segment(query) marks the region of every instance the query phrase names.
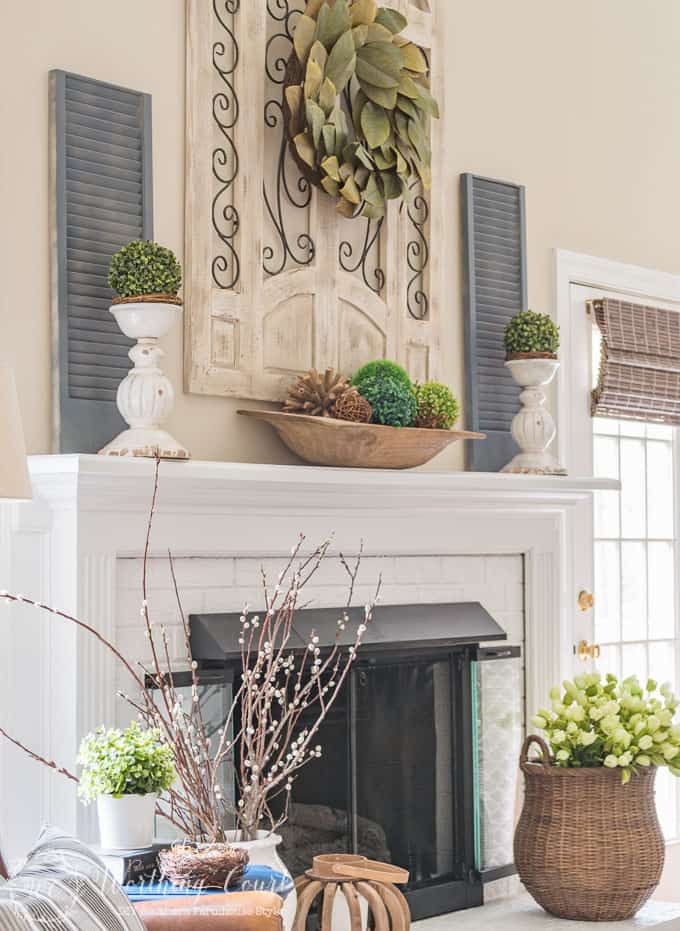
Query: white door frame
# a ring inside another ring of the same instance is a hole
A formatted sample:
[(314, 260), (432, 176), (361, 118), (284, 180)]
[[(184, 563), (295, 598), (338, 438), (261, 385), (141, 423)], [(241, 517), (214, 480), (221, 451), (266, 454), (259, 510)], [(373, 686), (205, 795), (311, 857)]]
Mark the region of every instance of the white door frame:
[(558, 426), (558, 460), (569, 467), (569, 439), (571, 435), (571, 394), (569, 390), (569, 381), (573, 366), (571, 351), (573, 327), (578, 324), (572, 318), (570, 289), (573, 284), (613, 291), (620, 291), (629, 296), (637, 296), (643, 301), (680, 302), (680, 275), (673, 274), (561, 249), (555, 249), (556, 321), (560, 327), (561, 339), (560, 359), (561, 365), (558, 373), (556, 406)]
[[(573, 378), (579, 367), (573, 355), (574, 347), (583, 342), (577, 338), (578, 328), (584, 326), (584, 321), (576, 318), (572, 311), (572, 287), (576, 285), (611, 292), (619, 292), (627, 298), (634, 297), (649, 303), (661, 302), (680, 305), (680, 275), (673, 274), (565, 250), (555, 249), (556, 320), (560, 328), (561, 343), (560, 352), (561, 365), (558, 374), (555, 400), (558, 426), (557, 451), (558, 460), (573, 472), (577, 451), (583, 442), (592, 441), (592, 435), (580, 437), (577, 419)], [(593, 535), (592, 506), (581, 510), (577, 524), (574, 528), (573, 575), (578, 589), (593, 591)], [(593, 639), (593, 610), (584, 614), (573, 606), (572, 631), (573, 642)], [(575, 665), (581, 669), (581, 664), (575, 659)], [(580, 393), (578, 403), (583, 403)]]

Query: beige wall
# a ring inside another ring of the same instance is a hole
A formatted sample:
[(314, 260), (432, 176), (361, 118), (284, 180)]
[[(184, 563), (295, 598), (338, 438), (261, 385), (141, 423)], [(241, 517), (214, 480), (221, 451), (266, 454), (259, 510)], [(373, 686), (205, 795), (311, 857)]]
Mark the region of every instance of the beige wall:
[[(458, 241), (458, 175), (467, 170), (526, 184), (527, 189), (530, 304), (537, 309), (552, 308), (552, 247), (560, 247), (680, 273), (680, 5), (677, 0), (439, 0), (443, 8), (448, 74), (446, 102), (447, 174), (440, 185)], [(0, 97), (2, 138), (0, 149), (1, 268), (0, 359), (15, 366), (29, 451), (50, 451), (50, 369), (47, 162), (47, 74), (50, 68), (63, 68), (150, 92), (153, 97), (155, 198), (155, 237), (181, 254), (183, 242), (184, 109), (184, 0), (118, 0), (113, 6), (100, 0), (35, 0), (31, 3), (7, 3), (3, 12)], [(259, 426), (235, 417), (236, 402), (180, 395), (171, 427), (198, 458), (261, 461), (291, 461), (280, 445)], [(449, 382), (462, 392), (463, 368), (460, 265), (457, 254), (445, 257), (449, 272), (450, 340)], [(181, 335), (168, 341), (168, 373), (181, 385)], [(438, 468), (460, 461), (456, 453), (438, 459)]]

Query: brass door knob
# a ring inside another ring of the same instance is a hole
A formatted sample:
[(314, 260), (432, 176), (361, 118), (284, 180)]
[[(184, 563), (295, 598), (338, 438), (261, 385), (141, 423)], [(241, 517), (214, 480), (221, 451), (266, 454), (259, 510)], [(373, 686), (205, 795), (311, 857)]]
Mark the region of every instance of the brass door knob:
[(585, 640), (581, 640), (578, 644), (576, 650), (578, 657), (582, 662), (586, 662), (589, 660), (596, 660), (600, 658), (601, 652), (601, 648), (599, 644), (589, 643)]
[(579, 607), (582, 612), (585, 612), (593, 608), (594, 602), (594, 597), (592, 593), (586, 590), (583, 590), (579, 593), (577, 602)]

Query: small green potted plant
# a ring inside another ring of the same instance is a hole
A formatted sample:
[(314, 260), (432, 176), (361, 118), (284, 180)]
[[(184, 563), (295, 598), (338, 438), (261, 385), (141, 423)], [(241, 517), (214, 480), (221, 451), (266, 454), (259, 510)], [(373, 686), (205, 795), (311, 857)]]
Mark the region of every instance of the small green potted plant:
[(523, 407), (512, 421), (512, 435), (521, 451), (504, 467), (503, 471), (516, 473), (561, 475), (567, 473), (552, 454), (547, 451), (556, 434), (555, 423), (550, 413), (544, 406), (546, 398), (544, 389), (553, 379), (559, 367), (557, 352), (559, 345), (559, 329), (549, 315), (527, 310), (518, 313), (509, 321), (504, 334), (506, 357), (505, 365), (515, 382), (524, 389), (519, 397)]
[(133, 240), (121, 248), (112, 258), (109, 266), (108, 283), (115, 295), (110, 309), (122, 331), (130, 338), (159, 338), (167, 333), (181, 312), (182, 299), (177, 295), (182, 282), (182, 267), (171, 250), (153, 241)]
[(559, 328), (554, 322), (549, 315), (535, 312), (530, 309), (517, 313), (507, 324), (504, 335), (504, 342), (508, 361), (530, 359), (557, 359), (557, 351), (559, 347)]
[(152, 241), (132, 240), (113, 255), (109, 268), (108, 283), (117, 296), (113, 301), (114, 305), (129, 303), (165, 303), (181, 305), (182, 301), (177, 295), (182, 282), (182, 268), (172, 250)]
[(78, 792), (85, 804), (97, 801), (101, 846), (106, 849), (143, 849), (153, 844), (155, 808), (159, 795), (170, 788), (175, 778), (174, 756), (172, 747), (161, 739), (160, 731), (156, 729), (143, 729), (133, 721), (126, 730), (100, 728), (84, 738), (81, 744), (78, 760), (82, 770)]

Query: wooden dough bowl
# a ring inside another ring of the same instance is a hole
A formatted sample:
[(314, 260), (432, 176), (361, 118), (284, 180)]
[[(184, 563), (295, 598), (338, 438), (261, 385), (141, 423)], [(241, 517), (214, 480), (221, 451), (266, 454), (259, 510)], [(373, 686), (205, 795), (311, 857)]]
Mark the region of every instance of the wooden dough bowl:
[(415, 428), (399, 428), (370, 424), (361, 424), (328, 418), (264, 410), (238, 410), (240, 414), (264, 421), (274, 428), (285, 445), (302, 459), (312, 464), (337, 467), (362, 468), (409, 469), (426, 463), (452, 443), (463, 439), (484, 439), (486, 434), (462, 431)]

